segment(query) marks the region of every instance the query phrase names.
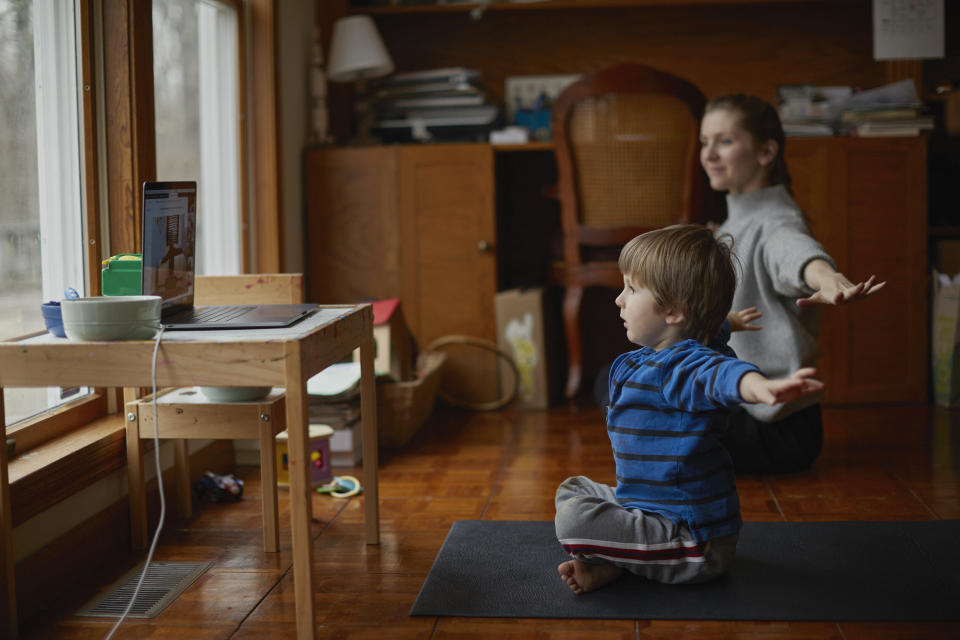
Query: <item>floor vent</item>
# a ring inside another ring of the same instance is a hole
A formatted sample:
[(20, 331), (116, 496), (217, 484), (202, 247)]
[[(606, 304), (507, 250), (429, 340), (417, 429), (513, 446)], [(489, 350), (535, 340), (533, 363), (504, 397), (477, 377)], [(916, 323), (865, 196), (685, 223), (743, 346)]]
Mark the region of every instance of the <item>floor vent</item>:
[[(152, 562), (132, 608), (127, 618), (152, 618), (158, 615), (198, 578), (211, 567), (214, 563), (168, 562)], [(108, 617), (119, 618), (127, 607), (138, 583), (143, 567), (142, 563), (121, 578), (109, 588), (82, 607), (75, 615), (84, 617)]]

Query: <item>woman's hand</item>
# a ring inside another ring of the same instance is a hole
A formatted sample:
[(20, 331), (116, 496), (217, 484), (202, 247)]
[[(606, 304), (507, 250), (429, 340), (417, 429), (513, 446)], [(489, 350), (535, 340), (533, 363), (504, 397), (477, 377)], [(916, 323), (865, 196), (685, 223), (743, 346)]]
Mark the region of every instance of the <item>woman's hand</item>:
[(804, 278), (808, 285), (815, 290), (814, 294), (806, 298), (797, 299), (797, 305), (802, 308), (808, 307), (818, 304), (826, 304), (837, 305), (854, 301), (871, 295), (882, 288), (887, 283), (878, 281), (873, 274), (867, 281), (854, 284), (847, 279), (843, 274), (836, 271), (824, 260), (814, 260), (809, 263), (804, 271)]
[(751, 307), (736, 311), (731, 311), (727, 317), (730, 327), (731, 332), (742, 331), (758, 331), (762, 329), (762, 326), (750, 324), (754, 321), (762, 317), (762, 313), (755, 307)]

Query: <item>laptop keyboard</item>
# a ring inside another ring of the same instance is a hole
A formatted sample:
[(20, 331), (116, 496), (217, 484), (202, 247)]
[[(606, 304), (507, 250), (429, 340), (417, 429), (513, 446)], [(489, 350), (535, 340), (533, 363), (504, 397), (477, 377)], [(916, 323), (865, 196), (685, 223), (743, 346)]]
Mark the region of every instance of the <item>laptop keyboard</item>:
[(196, 308), (190, 312), (176, 318), (176, 322), (201, 323), (219, 323), (226, 322), (245, 314), (254, 309), (254, 306), (212, 306), (206, 307)]

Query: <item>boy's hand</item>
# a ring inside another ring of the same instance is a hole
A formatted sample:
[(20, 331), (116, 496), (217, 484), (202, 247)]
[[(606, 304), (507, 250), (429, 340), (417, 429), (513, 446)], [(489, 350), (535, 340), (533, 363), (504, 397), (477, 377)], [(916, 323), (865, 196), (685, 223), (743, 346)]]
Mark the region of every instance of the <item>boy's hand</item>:
[(813, 378), (817, 369), (810, 367), (800, 369), (787, 378), (771, 380), (756, 372), (749, 372), (742, 377), (739, 384), (739, 391), (742, 399), (748, 403), (761, 403), (772, 405), (791, 401), (808, 394), (821, 390), (824, 386), (822, 382)]
[(736, 311), (731, 311), (727, 317), (730, 327), (731, 332), (742, 331), (758, 331), (762, 329), (762, 326), (750, 324), (754, 321), (762, 317), (762, 313), (755, 307), (751, 307)]

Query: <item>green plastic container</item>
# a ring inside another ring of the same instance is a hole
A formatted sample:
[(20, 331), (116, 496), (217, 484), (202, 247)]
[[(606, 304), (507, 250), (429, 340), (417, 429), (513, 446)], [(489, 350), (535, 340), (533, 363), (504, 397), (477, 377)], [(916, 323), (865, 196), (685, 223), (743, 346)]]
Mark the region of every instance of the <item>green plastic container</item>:
[(102, 295), (108, 296), (125, 295), (141, 295), (141, 288), (142, 254), (125, 253), (116, 255), (102, 261), (101, 282)]

